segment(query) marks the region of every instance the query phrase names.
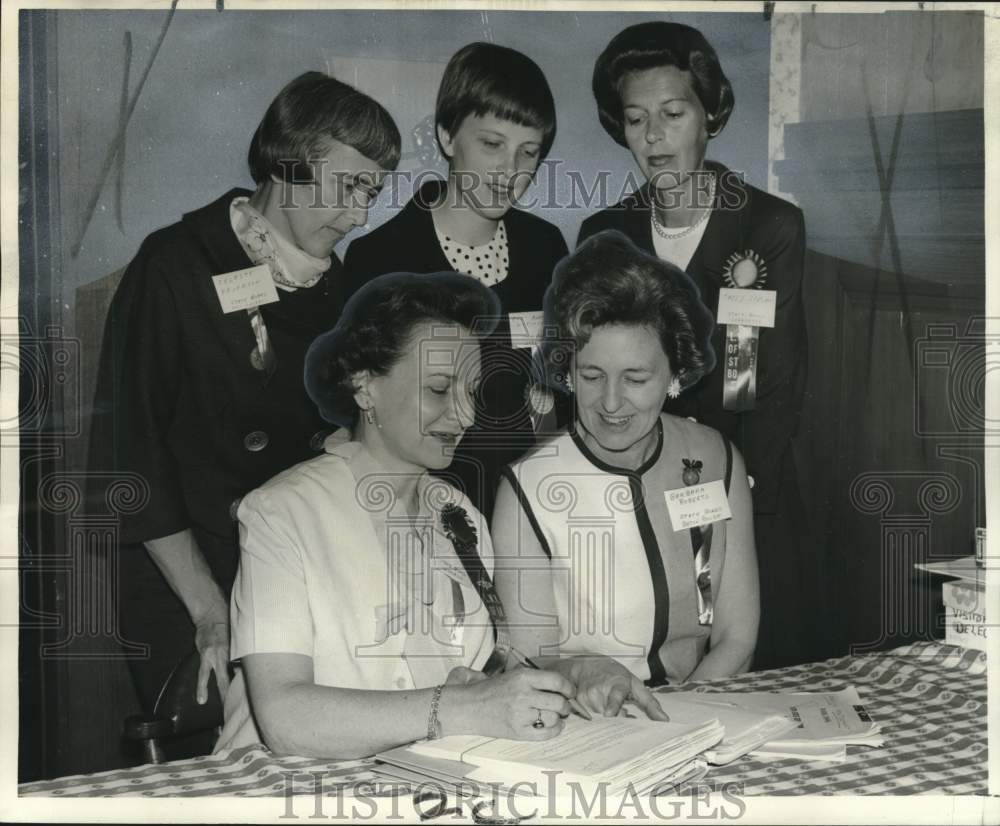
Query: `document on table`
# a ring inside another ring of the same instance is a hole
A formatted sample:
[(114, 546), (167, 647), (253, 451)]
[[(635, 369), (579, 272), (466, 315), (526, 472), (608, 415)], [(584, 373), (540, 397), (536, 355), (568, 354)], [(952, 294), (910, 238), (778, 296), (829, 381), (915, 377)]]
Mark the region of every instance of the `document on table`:
[(707, 751), (704, 756), (710, 764), (719, 765), (726, 764), (772, 740), (788, 734), (797, 728), (797, 723), (780, 711), (754, 710), (739, 706), (737, 701), (721, 700), (711, 693), (691, 692), (657, 693), (657, 700), (672, 722), (683, 723), (693, 723), (715, 718), (725, 729), (724, 739)]
[(880, 725), (870, 718), (855, 687), (850, 686), (835, 692), (704, 692), (696, 695), (718, 701), (729, 702), (748, 710), (781, 714), (795, 723), (795, 728), (751, 751), (755, 755), (763, 755), (840, 761), (846, 758), (846, 745), (861, 745), (876, 747), (884, 745)]
[[(476, 736), (453, 736), (417, 743), (404, 748), (406, 768), (417, 770), (423, 757), (436, 761), (428, 769), (440, 772), (444, 761), (456, 761), (474, 768), (454, 772), (471, 781), (507, 785), (533, 783), (544, 788), (554, 772), (559, 783), (576, 783), (584, 789), (605, 783), (609, 793), (619, 792), (630, 786), (638, 792), (674, 782), (677, 778), (690, 776), (698, 767), (699, 755), (722, 739), (724, 730), (715, 718), (695, 724), (668, 723), (619, 717), (588, 721), (572, 716), (566, 719), (564, 729), (557, 737), (544, 741), (522, 741)], [(392, 752), (376, 757), (393, 763)]]

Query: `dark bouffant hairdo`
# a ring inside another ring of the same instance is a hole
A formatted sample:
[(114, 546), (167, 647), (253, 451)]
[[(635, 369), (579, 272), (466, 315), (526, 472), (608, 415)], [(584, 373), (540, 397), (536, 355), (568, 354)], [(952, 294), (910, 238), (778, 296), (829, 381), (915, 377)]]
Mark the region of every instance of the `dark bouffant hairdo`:
[(324, 419), (332, 423), (349, 427), (356, 423), (359, 412), (354, 396), (357, 391), (351, 378), (358, 372), (366, 370), (373, 376), (386, 376), (410, 347), (413, 330), (417, 324), (428, 321), (462, 325), (481, 337), (492, 333), (501, 313), (500, 301), (491, 290), (469, 276), (454, 271), (430, 274), (392, 273), (373, 279), (351, 297), (335, 327), (315, 340), (306, 354), (304, 373), (306, 390)]
[(734, 107), (734, 98), (731, 86), (721, 67), (716, 52), (698, 30), (682, 24), (663, 22), (648, 22), (628, 27), (614, 37), (596, 61), (592, 81), (592, 90), (597, 103), (600, 122), (611, 137), (620, 145), (625, 146), (623, 106), (621, 96), (623, 81), (629, 73), (664, 66), (672, 66), (690, 73), (692, 87), (705, 111), (707, 132), (713, 137), (722, 131)]
[(691, 386), (715, 367), (715, 355), (709, 339), (715, 326), (713, 316), (701, 301), (698, 289), (686, 273), (673, 265), (644, 252), (624, 235), (616, 231), (605, 231), (592, 237), (559, 263), (545, 298), (545, 321), (557, 330), (558, 336), (546, 354), (550, 374), (558, 385), (564, 384), (573, 351), (577, 352), (588, 342), (594, 328), (612, 324), (647, 326), (656, 332), (671, 369), (684, 388)]
[(525, 126), (538, 129), (543, 133), (539, 157), (543, 160), (551, 148), (556, 132), (556, 118), (554, 100), (543, 72), (535, 62), (516, 50), (484, 42), (476, 42), (463, 47), (449, 60), (438, 91), (435, 116), (436, 124), (454, 137), (467, 115), (484, 116), (488, 114)]
[(255, 183), (261, 184), (273, 175), (288, 183), (304, 183), (312, 180), (312, 170), (307, 162), (327, 153), (331, 139), (350, 146), (385, 169), (394, 170), (399, 162), (401, 147), (400, 134), (391, 116), (378, 102), (347, 84), (320, 72), (312, 71), (300, 75), (285, 86), (269, 106), (252, 139), (248, 155), (250, 171)]

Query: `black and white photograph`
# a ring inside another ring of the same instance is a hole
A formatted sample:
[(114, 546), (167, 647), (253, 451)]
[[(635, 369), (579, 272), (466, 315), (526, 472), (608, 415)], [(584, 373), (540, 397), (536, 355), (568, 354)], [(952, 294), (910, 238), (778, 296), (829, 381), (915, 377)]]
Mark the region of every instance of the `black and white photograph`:
[(23, 0), (3, 4), (0, 137), (0, 558), (0, 821), (534, 823), (639, 821), (978, 823), (1000, 821), (1000, 452), (1000, 159), (1000, 11), (991, 3), (460, 1)]

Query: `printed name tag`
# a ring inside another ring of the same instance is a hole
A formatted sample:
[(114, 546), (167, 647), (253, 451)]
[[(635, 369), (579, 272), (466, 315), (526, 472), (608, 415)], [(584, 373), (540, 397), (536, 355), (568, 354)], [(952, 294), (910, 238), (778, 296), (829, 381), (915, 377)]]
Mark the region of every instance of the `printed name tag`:
[(250, 309), (254, 307), (280, 301), (269, 268), (266, 264), (253, 267), (213, 276), (213, 281), (223, 312), (228, 313)]
[(543, 336), (544, 320), (544, 311), (531, 311), (529, 312), (517, 312), (509, 314), (510, 324), (511, 344), (513, 348), (530, 348), (538, 346)]
[(775, 324), (776, 291), (738, 288), (721, 288), (720, 292), (717, 319), (718, 324), (730, 324), (746, 326), (774, 328)]
[(718, 480), (711, 482), (663, 492), (674, 532), (702, 526), (731, 517), (731, 512), (723, 480)]

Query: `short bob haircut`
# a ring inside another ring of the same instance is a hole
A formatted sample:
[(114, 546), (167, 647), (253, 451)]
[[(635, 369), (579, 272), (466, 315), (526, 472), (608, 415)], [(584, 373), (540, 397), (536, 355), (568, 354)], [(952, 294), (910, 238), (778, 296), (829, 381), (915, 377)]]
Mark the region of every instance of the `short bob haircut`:
[(646, 253), (620, 232), (609, 230), (594, 235), (558, 264), (545, 298), (545, 319), (558, 333), (545, 356), (553, 384), (566, 390), (566, 378), (573, 354), (585, 346), (594, 329), (607, 325), (632, 325), (649, 327), (656, 333), (671, 369), (683, 388), (690, 387), (714, 369), (715, 355), (710, 340), (714, 327), (713, 315), (701, 301), (698, 289), (688, 275), (674, 265)]
[(611, 137), (622, 146), (626, 146), (623, 109), (621, 95), (623, 82), (629, 73), (665, 66), (673, 66), (690, 74), (692, 88), (705, 110), (707, 131), (710, 137), (718, 135), (725, 126), (734, 106), (734, 97), (730, 83), (722, 69), (715, 51), (698, 29), (681, 24), (665, 22), (647, 22), (628, 27), (614, 37), (596, 61), (592, 81), (592, 89), (597, 104), (600, 122)]
[(374, 99), (350, 86), (321, 72), (311, 71), (296, 77), (283, 88), (269, 106), (252, 139), (248, 155), (248, 162), (253, 179), (258, 185), (272, 178), (289, 183), (307, 183), (313, 180), (309, 161), (327, 153), (331, 139), (349, 146), (387, 170), (394, 170), (399, 162), (401, 147), (400, 133), (389, 113)]
[(556, 132), (556, 117), (554, 101), (548, 82), (539, 66), (525, 55), (511, 48), (483, 42), (475, 42), (464, 47), (454, 54), (447, 65), (438, 92), (435, 116), (436, 125), (454, 137), (467, 115), (481, 116), (490, 115), (542, 131), (539, 159), (544, 159), (551, 148)]
[(431, 274), (391, 273), (373, 279), (351, 297), (335, 327), (315, 340), (306, 354), (304, 373), (306, 390), (326, 421), (345, 427), (356, 425), (360, 411), (353, 396), (357, 391), (352, 379), (355, 373), (366, 370), (374, 376), (387, 375), (412, 345), (411, 338), (416, 325), (427, 321), (462, 325), (481, 338), (493, 333), (501, 313), (501, 303), (492, 291), (471, 277), (457, 272), (441, 272)]

